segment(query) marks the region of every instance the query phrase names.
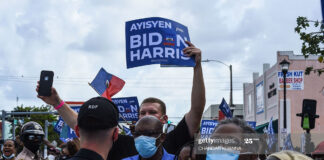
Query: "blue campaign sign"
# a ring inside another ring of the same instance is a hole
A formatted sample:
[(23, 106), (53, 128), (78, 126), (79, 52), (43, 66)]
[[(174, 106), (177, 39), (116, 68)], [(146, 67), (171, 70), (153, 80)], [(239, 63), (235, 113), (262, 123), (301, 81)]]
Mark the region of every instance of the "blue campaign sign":
[(134, 20), (126, 22), (126, 28), (125, 26), (126, 36), (126, 52), (127, 68), (132, 68), (134, 67), (152, 64), (174, 65), (185, 66), (195, 66), (195, 62), (193, 57), (188, 57), (184, 56), (182, 51), (187, 45), (184, 41), (190, 41), (189, 35), (187, 27), (177, 22), (168, 19), (157, 17), (147, 18)]
[(226, 102), (224, 98), (223, 97), (221, 104), (219, 105), (219, 109), (223, 112), (227, 119), (228, 118), (232, 118), (232, 113), (230, 109), (230, 108)]
[[(60, 139), (64, 142), (68, 142), (66, 141), (72, 140), (72, 139), (77, 137), (73, 129), (72, 129), (68, 126), (66, 124), (62, 118), (63, 117), (59, 117), (59, 119), (54, 127), (54, 131), (58, 133), (59, 135), (60, 133)], [(73, 106), (71, 107), (74, 111), (79, 112), (81, 106)]]
[(256, 125), (256, 122), (254, 121), (247, 121), (247, 123), (251, 128), (255, 129)]
[(213, 132), (215, 127), (217, 126), (218, 122), (215, 120), (202, 120), (201, 125), (201, 131), (200, 129), (201, 138), (208, 138)]
[(54, 131), (58, 133), (59, 135), (61, 133), (62, 129), (64, 126), (64, 122), (62, 118), (60, 116), (59, 119), (56, 123), (54, 127)]
[[(137, 98), (138, 97), (125, 97), (121, 98), (112, 98), (112, 100), (116, 105), (119, 111), (120, 115), (119, 121), (136, 121), (138, 120), (139, 104)], [(123, 118), (121, 117), (122, 115), (123, 117)]]

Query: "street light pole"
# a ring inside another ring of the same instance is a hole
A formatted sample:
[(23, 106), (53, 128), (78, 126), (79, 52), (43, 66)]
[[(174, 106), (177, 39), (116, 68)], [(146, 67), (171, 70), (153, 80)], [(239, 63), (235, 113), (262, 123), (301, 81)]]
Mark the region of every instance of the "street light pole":
[(232, 80), (232, 65), (229, 65), (230, 73), (230, 100), (229, 104), (230, 102), (230, 107), (234, 106), (233, 105), (233, 95)]
[(233, 104), (233, 90), (232, 86), (233, 88), (232, 83), (232, 65), (228, 65), (221, 61), (217, 60), (213, 60), (205, 59), (207, 60), (202, 60), (202, 62), (211, 62), (211, 61), (220, 63), (228, 67), (230, 71), (230, 97), (229, 106), (231, 107), (235, 106)]
[(284, 85), (284, 114), (283, 112), (284, 116), (284, 129), (288, 128), (287, 127), (287, 123), (286, 110), (286, 74), (288, 73), (289, 65), (290, 63), (284, 59), (284, 60), (280, 62), (281, 67), (283, 75)]

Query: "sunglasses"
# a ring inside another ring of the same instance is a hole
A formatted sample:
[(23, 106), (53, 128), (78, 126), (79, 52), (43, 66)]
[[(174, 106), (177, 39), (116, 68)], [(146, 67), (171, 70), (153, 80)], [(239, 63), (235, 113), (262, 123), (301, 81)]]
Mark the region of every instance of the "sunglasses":
[(30, 141), (36, 141), (34, 140), (42, 141), (43, 140), (43, 136), (41, 135), (26, 135), (26, 139)]

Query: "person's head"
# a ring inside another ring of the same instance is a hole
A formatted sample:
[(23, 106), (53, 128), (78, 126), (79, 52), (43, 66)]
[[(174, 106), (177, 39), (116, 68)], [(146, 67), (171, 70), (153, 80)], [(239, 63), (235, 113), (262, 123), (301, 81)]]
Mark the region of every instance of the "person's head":
[(20, 139), (23, 143), (25, 147), (34, 153), (36, 153), (38, 150), (40, 146), (43, 141), (44, 133), (43, 129), (39, 123), (32, 121), (31, 121), (24, 124), (21, 129), (20, 135)]
[(77, 122), (75, 129), (77, 136), (80, 137), (81, 143), (81, 148), (83, 144), (109, 145), (111, 147), (113, 143), (117, 140), (118, 136), (118, 128), (117, 128), (119, 116), (118, 117), (119, 112), (115, 104), (109, 100), (105, 98), (101, 97), (95, 97), (85, 102), (81, 107), (78, 115)]
[(178, 158), (178, 160), (204, 160), (206, 159), (206, 155), (202, 154), (197, 154), (196, 152), (194, 141), (191, 141), (181, 147), (180, 152), (176, 154)]
[(74, 142), (76, 141), (68, 141), (68, 142), (63, 145), (62, 144), (62, 149), (61, 154), (62, 152), (61, 159), (67, 159), (72, 157), (73, 156), (79, 151), (80, 147), (78, 146), (79, 145)]
[(148, 115), (143, 117), (136, 123), (135, 128), (135, 132), (133, 132), (133, 135), (135, 139), (135, 145), (136, 149), (142, 158), (151, 158), (158, 154), (162, 152), (162, 143), (165, 139), (165, 134), (161, 131), (163, 131), (163, 125), (160, 120), (153, 116)]
[(144, 99), (142, 103), (141, 104), (139, 115), (139, 119), (140, 119), (145, 116), (149, 115), (154, 116), (160, 120), (163, 124), (168, 122), (168, 118), (166, 114), (166, 107), (165, 103), (161, 100), (157, 98), (150, 97), (145, 99)]
[[(238, 154), (233, 154), (232, 153), (232, 158), (238, 158), (238, 160), (254, 160), (258, 158), (258, 143), (256, 142), (252, 145), (246, 146), (243, 141), (244, 137), (247, 136), (251, 136), (252, 134), (256, 134), (256, 133), (244, 120), (236, 118), (230, 118), (232, 119), (227, 119), (222, 121), (216, 126), (212, 135), (211, 134), (211, 138), (227, 138), (234, 139), (235, 143), (231, 144), (236, 146), (233, 147), (240, 147), (240, 150), (236, 150), (238, 151), (236, 152), (233, 152)], [(211, 155), (207, 155), (207, 157), (210, 156), (219, 156), (223, 154), (209, 154)], [(239, 154), (237, 152), (239, 152), (241, 152)]]
[(280, 152), (279, 152), (271, 154), (271, 155), (267, 157), (267, 160), (311, 160), (313, 159), (301, 153), (294, 151), (289, 150), (285, 150)]
[(11, 158), (15, 157), (16, 151), (16, 144), (14, 140), (8, 139), (4, 141), (4, 144), (2, 150), (2, 155), (4, 159), (13, 159)]

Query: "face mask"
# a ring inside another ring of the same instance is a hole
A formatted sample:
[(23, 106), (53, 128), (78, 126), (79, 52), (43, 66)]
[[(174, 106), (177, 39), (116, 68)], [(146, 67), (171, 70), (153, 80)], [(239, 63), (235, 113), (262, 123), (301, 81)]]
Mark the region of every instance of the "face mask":
[(4, 159), (11, 159), (16, 155), (14, 153), (9, 156), (8, 157), (3, 154), (4, 155), (2, 155)]
[(156, 141), (157, 138), (153, 137), (145, 136), (140, 136), (136, 138), (135, 139), (135, 145), (136, 149), (141, 157), (145, 158), (149, 158), (153, 156), (156, 152), (159, 146), (158, 147), (155, 145)]
[(40, 146), (40, 143), (38, 143), (27, 141), (28, 142), (24, 142), (24, 146), (32, 152), (35, 153), (37, 152)]
[(239, 154), (238, 153), (230, 152), (215, 153), (207, 152), (206, 159), (207, 160), (238, 160), (239, 156)]

